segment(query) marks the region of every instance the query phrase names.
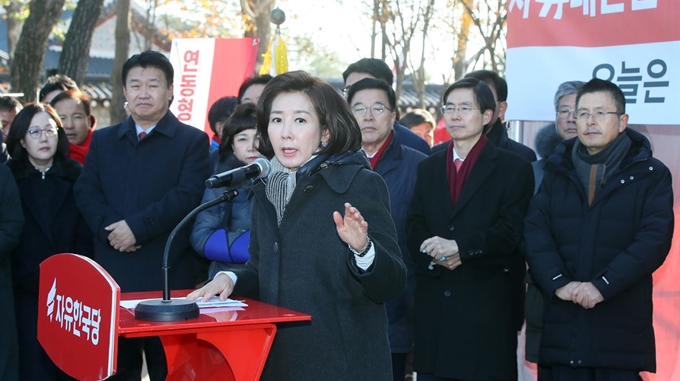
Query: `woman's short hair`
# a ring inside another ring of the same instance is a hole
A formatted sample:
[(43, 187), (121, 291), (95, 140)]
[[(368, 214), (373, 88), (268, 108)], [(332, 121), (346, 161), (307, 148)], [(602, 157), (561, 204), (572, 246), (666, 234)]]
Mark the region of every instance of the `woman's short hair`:
[(330, 136), (326, 146), (321, 147), (317, 153), (335, 155), (347, 151), (354, 151), (361, 148), (361, 132), (357, 122), (350, 109), (349, 105), (333, 87), (320, 79), (314, 77), (303, 71), (295, 71), (282, 74), (275, 77), (267, 84), (258, 102), (257, 123), (257, 129), (260, 136), (259, 152), (268, 157), (273, 157), (273, 150), (268, 133), (269, 118), (271, 113), (273, 103), (276, 97), (285, 93), (303, 93), (308, 97), (313, 106), (319, 120), (322, 135), (327, 132)]
[(57, 127), (58, 137), (57, 149), (54, 157), (67, 158), (70, 153), (70, 146), (61, 121), (57, 113), (49, 104), (39, 103), (29, 103), (17, 114), (12, 123), (12, 127), (9, 132), (7, 138), (7, 143), (8, 151), (12, 159), (21, 160), (28, 160), (28, 154), (24, 147), (20, 144), (21, 139), (24, 139), (35, 115), (41, 112), (46, 112), (55, 122)]
[(232, 144), (236, 135), (247, 129), (255, 129), (257, 122), (257, 107), (254, 103), (246, 102), (246, 103), (238, 105), (230, 117), (226, 121), (223, 127), (223, 133), (219, 148), (219, 152), (222, 157), (233, 153)]

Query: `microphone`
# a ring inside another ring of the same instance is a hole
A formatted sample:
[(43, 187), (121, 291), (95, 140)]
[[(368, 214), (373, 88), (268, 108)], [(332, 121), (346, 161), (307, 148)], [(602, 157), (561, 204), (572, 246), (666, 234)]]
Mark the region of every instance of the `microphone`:
[(261, 178), (268, 176), (271, 170), (271, 165), (269, 161), (263, 158), (258, 158), (251, 164), (218, 174), (214, 175), (205, 181), (205, 186), (209, 189), (236, 185), (241, 183), (248, 179)]

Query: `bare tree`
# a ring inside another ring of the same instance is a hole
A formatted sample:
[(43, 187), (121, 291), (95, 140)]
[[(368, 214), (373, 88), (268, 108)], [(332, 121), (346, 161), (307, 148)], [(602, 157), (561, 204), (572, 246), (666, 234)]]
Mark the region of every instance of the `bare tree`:
[(425, 108), (425, 84), (426, 78), (425, 65), (428, 31), (434, 10), (435, 0), (428, 0), (421, 16), (423, 20), (423, 26), (421, 32), (422, 36), (419, 66), (415, 68), (415, 65), (410, 64), (413, 87), (418, 97), (420, 108)]
[(13, 91), (24, 92), (24, 102), (31, 102), (37, 100), (37, 92), (44, 56), (47, 47), (48, 39), (52, 29), (59, 19), (65, 0), (32, 0), (29, 7), (30, 13), (23, 26), (21, 34), (16, 47), (14, 60), (11, 70), (11, 83)]
[(21, 12), (24, 8), (26, 4), (23, 3), (18, 0), (9, 0), (3, 6), (5, 10), (5, 14), (7, 25), (7, 41), (9, 60), (9, 67), (13, 66), (14, 55), (17, 43), (21, 34), (24, 21), (24, 17), (22, 17)]
[(478, 1), (476, 6), (474, 6), (475, 2), (463, 0), (461, 3), (468, 14), (483, 40), (483, 46), (476, 55), (479, 58), (484, 58), (489, 60), (491, 70), (501, 73), (505, 70), (505, 50), (502, 45), (504, 39), (507, 20), (507, 13), (506, 0), (484, 0), (483, 4)]
[(110, 111), (110, 117), (112, 125), (125, 119), (124, 101), (122, 77), (122, 68), (129, 55), (130, 35), (130, 22), (131, 18), (130, 9), (130, 0), (117, 0), (117, 5), (116, 14), (117, 16), (115, 34), (116, 41), (114, 62), (111, 74), (110, 81), (113, 87)]
[(275, 0), (240, 0), (242, 12), (247, 17), (246, 22), (244, 37), (258, 37), (260, 42), (258, 48), (255, 72), (258, 73), (263, 62), (263, 54), (265, 54), (268, 47), (271, 33), (270, 14), (275, 4)]
[(103, 7), (104, 0), (79, 0), (71, 21), (63, 46), (59, 61), (58, 72), (67, 75), (73, 79), (79, 84), (83, 84), (89, 63), (90, 49), (95, 28)]

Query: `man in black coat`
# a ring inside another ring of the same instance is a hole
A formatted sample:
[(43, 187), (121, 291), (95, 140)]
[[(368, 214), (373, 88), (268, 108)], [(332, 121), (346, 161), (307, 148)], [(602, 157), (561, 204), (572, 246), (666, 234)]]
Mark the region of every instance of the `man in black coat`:
[[(168, 109), (172, 97), (174, 71), (168, 59), (159, 52), (147, 51), (131, 57), (124, 65), (122, 76), (125, 96), (131, 116), (119, 124), (94, 131), (83, 172), (75, 187), (78, 206), (94, 234), (95, 240), (95, 260), (111, 274), (124, 292), (160, 290), (163, 286), (161, 266), (165, 244), (170, 233), (179, 221), (199, 204), (204, 190), (204, 181), (210, 174), (208, 137), (200, 130), (180, 122)], [(177, 235), (169, 255), (170, 276), (169, 283), (172, 289), (191, 288), (195, 285), (192, 275), (193, 255), (189, 243), (190, 229)], [(114, 378), (124, 380), (139, 379), (142, 364), (140, 339), (120, 339), (119, 343), (118, 372)], [(165, 368), (160, 342), (156, 339), (157, 349), (159, 379), (163, 379)], [(145, 349), (153, 381), (155, 363), (149, 356), (148, 345)]]
[[(343, 73), (344, 86), (343, 95), (346, 97), (350, 87), (355, 83), (365, 78), (373, 78), (383, 80), (391, 86), (393, 82), (393, 73), (385, 62), (379, 59), (371, 58), (364, 58), (348, 66), (348, 67)], [(394, 125), (394, 134), (399, 137), (401, 144), (421, 152), (426, 155), (430, 155), (432, 151), (429, 146), (424, 140), (404, 126), (398, 123), (398, 110)]]
[(545, 165), (543, 182), (532, 202), (525, 223), (525, 239), (527, 258), (532, 276), (545, 295), (544, 325), (540, 351), (540, 362), (552, 367), (553, 380), (578, 381), (638, 381), (640, 371), (654, 372), (656, 368), (654, 333), (652, 323), (652, 274), (664, 261), (670, 248), (674, 222), (671, 174), (667, 167), (652, 156), (649, 142), (642, 134), (627, 128), (628, 116), (625, 112), (625, 99), (621, 90), (611, 82), (593, 78), (578, 92), (576, 102), (577, 138), (564, 141)]
[(24, 223), (21, 201), (15, 181), (9, 169), (4, 165), (0, 165), (0, 302), (3, 306), (0, 310), (0, 322), (3, 332), (0, 338), (0, 380), (14, 381), (19, 379), (18, 370), (18, 340), (13, 297), (10, 256), (13, 249), (18, 245)]

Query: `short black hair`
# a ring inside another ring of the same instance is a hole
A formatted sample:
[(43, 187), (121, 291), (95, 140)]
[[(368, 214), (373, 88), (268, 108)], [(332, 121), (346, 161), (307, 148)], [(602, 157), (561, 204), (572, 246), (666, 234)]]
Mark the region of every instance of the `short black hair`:
[(488, 110), (495, 111), (496, 103), (490, 88), (486, 83), (471, 77), (466, 77), (457, 81), (448, 87), (444, 94), (442, 101), (442, 105), (446, 106), (446, 101), (449, 95), (453, 90), (460, 89), (472, 89), (475, 96), (475, 101), (480, 112), (482, 114)]
[(465, 78), (474, 78), (487, 84), (488, 85), (493, 85), (496, 92), (498, 99), (496, 100), (503, 102), (507, 101), (508, 91), (507, 82), (495, 72), (490, 70), (476, 70), (465, 75)]
[(413, 109), (413, 110), (404, 115), (398, 122), (408, 128), (414, 127), (422, 124), (427, 123), (431, 125), (433, 130), (436, 126), (436, 121), (430, 112), (424, 109)]
[(61, 120), (55, 110), (49, 104), (39, 103), (29, 103), (18, 113), (12, 123), (12, 127), (9, 132), (7, 138), (7, 145), (8, 151), (13, 160), (28, 161), (28, 154), (26, 150), (20, 143), (25, 137), (34, 116), (41, 112), (46, 112), (55, 122), (57, 127), (58, 137), (57, 149), (54, 157), (67, 158), (70, 153), (70, 146), (64, 130)]
[(293, 71), (276, 76), (266, 86), (259, 101), (257, 111), (257, 129), (260, 137), (259, 152), (268, 157), (275, 156), (268, 133), (269, 120), (274, 100), (281, 94), (292, 93), (301, 93), (308, 97), (313, 106), (319, 120), (322, 135), (328, 132), (329, 138), (326, 145), (319, 148), (318, 154), (327, 154), (334, 155), (344, 152), (357, 150), (361, 148), (362, 137), (359, 126), (346, 101), (332, 86), (320, 79), (314, 77), (303, 71)]
[(6, 96), (0, 96), (0, 111), (11, 111), (16, 110), (17, 112), (21, 110), (22, 106), (20, 102), (14, 97)]
[(382, 80), (373, 78), (365, 78), (353, 84), (350, 88), (347, 95), (347, 101), (351, 107), (351, 102), (353, 98), (356, 93), (362, 90), (370, 89), (374, 89), (384, 91), (388, 99), (389, 105), (392, 111), (396, 111), (396, 95), (394, 91), (390, 85), (386, 82)]
[(42, 103), (46, 95), (56, 90), (61, 91), (66, 91), (72, 89), (77, 89), (78, 87), (75, 81), (66, 75), (62, 74), (56, 74), (48, 77), (45, 83), (39, 92), (38, 99)]
[(364, 58), (351, 64), (343, 73), (343, 83), (346, 83), (348, 76), (353, 73), (366, 73), (375, 78), (380, 79), (390, 84), (392, 84), (394, 80), (394, 75), (388, 65), (382, 60), (374, 58)]
[(166, 56), (159, 52), (148, 50), (141, 53), (133, 55), (124, 63), (122, 71), (122, 77), (123, 87), (125, 87), (127, 78), (129, 71), (136, 67), (147, 68), (155, 68), (162, 71), (165, 77), (168, 87), (173, 84), (174, 70), (169, 60)]
[(232, 146), (235, 136), (241, 132), (248, 129), (256, 129), (257, 123), (257, 105), (251, 102), (247, 102), (238, 106), (227, 120), (223, 127), (223, 133), (219, 148), (219, 152), (220, 156), (225, 157), (233, 152)]
[(216, 125), (219, 123), (224, 123), (232, 114), (237, 107), (239, 103), (237, 97), (231, 96), (227, 96), (219, 99), (213, 103), (209, 110), (208, 115), (208, 119), (209, 125), (214, 134), (218, 134), (217, 127)]
[(247, 79), (242, 83), (239, 89), (238, 94), (238, 104), (242, 103), (242, 99), (244, 95), (248, 88), (254, 85), (265, 85), (270, 82), (274, 78), (270, 75), (266, 74), (261, 76), (254, 76)]
[(88, 96), (77, 89), (70, 89), (59, 94), (49, 103), (53, 108), (59, 102), (65, 99), (73, 99), (79, 101), (83, 105), (83, 109), (87, 117), (91, 117), (92, 109), (89, 96)]
[(576, 99), (576, 107), (578, 110), (578, 105), (581, 97), (585, 94), (591, 93), (602, 92), (609, 94), (614, 101), (617, 113), (621, 115), (625, 114), (626, 110), (626, 102), (625, 97), (621, 89), (615, 84), (611, 82), (597, 78), (593, 78), (588, 82), (578, 91)]

